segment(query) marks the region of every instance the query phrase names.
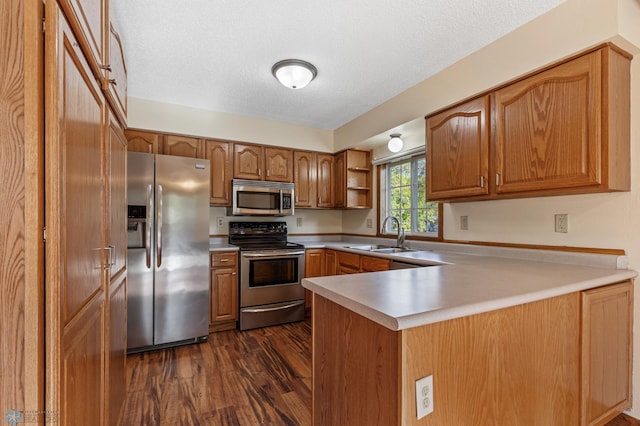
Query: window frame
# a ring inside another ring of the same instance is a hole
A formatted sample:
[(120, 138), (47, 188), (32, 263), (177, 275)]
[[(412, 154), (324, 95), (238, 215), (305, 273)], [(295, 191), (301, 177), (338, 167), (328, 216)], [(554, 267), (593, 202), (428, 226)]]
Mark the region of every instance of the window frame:
[[(413, 162), (419, 159), (426, 159), (425, 155), (423, 154), (412, 155), (405, 158), (399, 158), (377, 165), (377, 214), (379, 227), (376, 233), (377, 237), (383, 237), (394, 236), (397, 234), (382, 229), (382, 223), (386, 215), (389, 195), (387, 182), (388, 176), (387, 172), (390, 166), (403, 163), (408, 161)], [(405, 229), (406, 240), (443, 241), (443, 202), (437, 202), (438, 210), (438, 229), (437, 233), (418, 233)], [(416, 168), (412, 167), (411, 187), (412, 201), (417, 191), (415, 182), (415, 178)], [(411, 208), (412, 214), (412, 228), (416, 225), (417, 215), (414, 214), (417, 208), (412, 202)]]

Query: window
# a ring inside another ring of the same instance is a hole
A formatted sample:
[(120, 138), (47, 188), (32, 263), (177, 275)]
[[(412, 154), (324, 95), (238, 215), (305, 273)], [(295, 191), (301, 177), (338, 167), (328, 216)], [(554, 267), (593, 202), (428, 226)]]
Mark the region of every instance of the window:
[[(407, 234), (438, 237), (438, 230), (439, 203), (426, 201), (426, 160), (423, 154), (387, 164), (381, 171), (380, 187), (381, 213), (380, 223), (388, 216), (394, 216), (399, 220)], [(389, 221), (383, 233), (396, 233), (394, 222)]]

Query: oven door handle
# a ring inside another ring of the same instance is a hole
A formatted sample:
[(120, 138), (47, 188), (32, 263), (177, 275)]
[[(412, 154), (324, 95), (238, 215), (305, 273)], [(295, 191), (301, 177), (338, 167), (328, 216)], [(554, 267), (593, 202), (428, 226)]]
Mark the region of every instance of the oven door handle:
[(242, 256), (246, 258), (254, 258), (271, 257), (275, 258), (276, 257), (285, 257), (303, 255), (306, 253), (303, 251), (298, 251), (296, 252), (273, 253), (257, 253), (253, 254), (249, 253), (243, 253)]
[(304, 300), (296, 302), (294, 302), (286, 305), (269, 308), (253, 308), (248, 309), (243, 307), (242, 311), (248, 313), (260, 313), (269, 312), (287, 309), (295, 307), (304, 304)]

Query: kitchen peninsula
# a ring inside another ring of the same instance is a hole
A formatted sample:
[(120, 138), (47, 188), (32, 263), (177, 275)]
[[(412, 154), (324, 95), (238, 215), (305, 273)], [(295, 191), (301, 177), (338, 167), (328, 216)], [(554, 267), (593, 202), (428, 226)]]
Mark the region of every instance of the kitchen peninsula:
[[(543, 261), (534, 257), (509, 257), (448, 253), (435, 251), (406, 252), (403, 259), (436, 266), (411, 269), (304, 279), (303, 286), (313, 292), (313, 416), (315, 425), (348, 424), (423, 425), (517, 425), (521, 424), (568, 425), (602, 425), (630, 405), (632, 305), (632, 279), (638, 274), (632, 270)], [(433, 408), (433, 413), (417, 420), (416, 380), (427, 376), (434, 377), (428, 401), (418, 400)], [(578, 259), (585, 254), (560, 254)]]

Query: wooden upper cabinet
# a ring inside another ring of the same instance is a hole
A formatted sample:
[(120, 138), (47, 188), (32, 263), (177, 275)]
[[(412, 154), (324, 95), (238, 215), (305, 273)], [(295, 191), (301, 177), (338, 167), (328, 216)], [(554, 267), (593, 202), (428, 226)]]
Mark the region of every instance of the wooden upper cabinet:
[(294, 151), (294, 171), (295, 199), (295, 207), (302, 207), (309, 208), (316, 207), (317, 203), (317, 154), (313, 152), (303, 151)]
[(432, 200), (449, 200), (505, 198), (630, 190), (630, 55), (611, 44), (606, 44), (507, 84), (487, 94), (427, 117), (427, 199)]
[(346, 163), (344, 169), (346, 198), (344, 207), (349, 209), (368, 208), (372, 208), (372, 175), (371, 150), (352, 149), (346, 150)]
[(127, 73), (123, 48), (119, 35), (111, 23), (109, 35), (109, 67), (104, 85), (105, 94), (115, 113), (124, 128), (126, 127), (127, 119)]
[(133, 130), (125, 130), (125, 136), (128, 142), (127, 148), (129, 152), (140, 152), (153, 154), (162, 153), (160, 145), (161, 135), (152, 132)]
[(265, 146), (264, 148), (265, 168), (265, 180), (284, 182), (293, 182), (293, 171), (294, 167), (293, 158), (293, 151), (289, 149)]
[(109, 65), (109, 59), (107, 55), (108, 48), (109, 28), (109, 5), (108, 0), (59, 0), (58, 2), (65, 13), (70, 25), (74, 32), (81, 47), (84, 52), (88, 63), (94, 75), (102, 82), (106, 76), (106, 71)]
[(335, 179), (334, 183), (335, 187), (334, 192), (334, 202), (333, 206), (337, 208), (342, 208), (346, 207), (346, 152), (342, 152), (334, 155), (334, 173)]
[(427, 142), (426, 158), (427, 162), (427, 199), (431, 200), (475, 195), (488, 194), (488, 166), (489, 128), (488, 124), (489, 96), (483, 96), (447, 110), (436, 115), (428, 117), (426, 122)]
[(334, 207), (335, 187), (334, 155), (330, 154), (317, 154), (317, 207), (324, 207), (329, 208)]
[(234, 143), (234, 153), (233, 157), (234, 171), (234, 178), (256, 180), (263, 180), (264, 158), (263, 147), (256, 145), (249, 145)]
[(162, 154), (167, 155), (179, 156), (197, 158), (204, 158), (204, 153), (203, 142), (201, 139), (177, 135), (165, 135), (163, 139), (162, 150)]
[(210, 140), (205, 140), (205, 156), (210, 162), (210, 194), (210, 205), (227, 206), (231, 205), (231, 195), (230, 197), (232, 174), (232, 160), (231, 162), (232, 153), (230, 143), (222, 141)]
[[(629, 137), (629, 59), (610, 48), (606, 47), (503, 88), (495, 93), (495, 110), (496, 192), (501, 193), (592, 186), (607, 189), (629, 189)], [(626, 153), (621, 157), (617, 147), (624, 144)]]

